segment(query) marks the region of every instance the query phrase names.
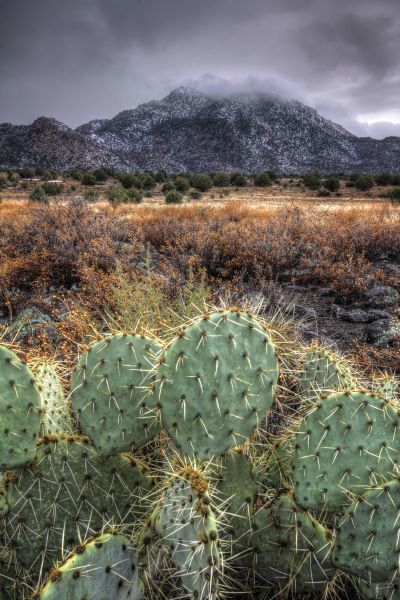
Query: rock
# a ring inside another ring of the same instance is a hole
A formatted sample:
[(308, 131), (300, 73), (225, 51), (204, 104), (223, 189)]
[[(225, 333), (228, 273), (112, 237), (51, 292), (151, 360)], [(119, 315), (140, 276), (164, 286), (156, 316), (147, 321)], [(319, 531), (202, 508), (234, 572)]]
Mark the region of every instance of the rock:
[(315, 310), (313, 308), (302, 305), (295, 304), (293, 308), (293, 313), (296, 318), (307, 319), (315, 319), (317, 318), (317, 314)]
[(366, 326), (363, 337), (365, 341), (379, 347), (388, 347), (397, 341), (400, 341), (400, 322), (387, 319), (380, 319)]
[(331, 309), (332, 314), (336, 317), (348, 322), (357, 323), (370, 323), (377, 320), (387, 319), (391, 319), (391, 314), (387, 311), (379, 309), (362, 309), (358, 308), (352, 309), (347, 309), (336, 304), (332, 304)]
[(336, 290), (332, 288), (328, 287), (322, 287), (324, 288), (319, 288), (316, 293), (318, 297), (332, 297), (336, 295)]
[(398, 291), (394, 288), (390, 286), (375, 286), (365, 294), (369, 305), (376, 307), (395, 306), (400, 304), (400, 295)]
[(42, 312), (33, 306), (32, 308), (28, 308), (21, 311), (10, 325), (8, 329), (8, 335), (12, 335), (14, 340), (21, 343), (25, 342), (29, 338), (33, 338), (37, 337), (44, 326), (49, 326), (52, 324), (52, 320), (50, 316)]

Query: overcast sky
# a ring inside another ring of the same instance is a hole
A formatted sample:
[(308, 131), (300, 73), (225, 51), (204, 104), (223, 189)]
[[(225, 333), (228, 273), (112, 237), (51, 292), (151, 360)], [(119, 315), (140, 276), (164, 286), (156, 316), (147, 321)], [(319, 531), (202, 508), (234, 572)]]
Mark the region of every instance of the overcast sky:
[(40, 115), (53, 116), (71, 126), (76, 126), (91, 119), (110, 117), (122, 110), (164, 95), (178, 85), (191, 85), (210, 92), (220, 93), (252, 90), (278, 93), (285, 97), (298, 99), (316, 108), (321, 114), (338, 122), (355, 133), (377, 137), (400, 134), (400, 0), (0, 0), (0, 122), (29, 123)]

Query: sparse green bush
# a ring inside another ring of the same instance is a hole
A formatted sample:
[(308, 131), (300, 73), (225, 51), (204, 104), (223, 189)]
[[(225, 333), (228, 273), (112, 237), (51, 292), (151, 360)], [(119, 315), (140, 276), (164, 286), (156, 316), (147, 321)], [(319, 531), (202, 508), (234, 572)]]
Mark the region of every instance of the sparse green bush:
[(117, 186), (112, 186), (107, 188), (107, 192), (106, 193), (108, 201), (113, 208), (115, 208), (120, 204), (128, 202), (129, 200), (128, 192), (123, 187)]
[(181, 203), (183, 199), (183, 195), (179, 192), (176, 190), (171, 190), (166, 194), (165, 198), (165, 202), (168, 204), (174, 204)]
[[(132, 202), (136, 204), (141, 203), (143, 199), (143, 195), (141, 191), (138, 189), (134, 188), (130, 188), (126, 193), (128, 200), (126, 201), (131, 202)], [(148, 190), (144, 193), (146, 197), (150, 197), (148, 195), (149, 193), (151, 197), (151, 192), (152, 191)]]
[(94, 171), (93, 174), (95, 177), (97, 182), (103, 182), (107, 181), (108, 177), (107, 173), (103, 168), (99, 168)]
[(327, 190), (331, 192), (337, 192), (340, 188), (340, 181), (337, 177), (333, 176), (329, 177), (329, 178), (325, 179), (323, 183), (323, 187)]
[(183, 193), (187, 192), (190, 186), (189, 181), (187, 178), (181, 177), (179, 177), (175, 179), (175, 187), (179, 192)]
[(190, 198), (194, 200), (198, 200), (202, 198), (202, 192), (198, 191), (192, 191), (190, 194)]
[(384, 186), (392, 184), (393, 178), (393, 177), (390, 173), (384, 172), (374, 177), (376, 178), (375, 179), (375, 184)]
[(84, 175), (83, 173), (82, 181), (81, 179), (83, 185), (91, 186), (96, 184), (96, 176), (91, 173), (85, 173)]
[(63, 184), (46, 181), (42, 183), (42, 187), (46, 195), (54, 196), (59, 195), (63, 192), (64, 186)]
[(254, 182), (255, 186), (262, 187), (267, 187), (272, 185), (272, 182), (267, 172), (265, 171), (259, 174), (254, 178)]
[(190, 179), (190, 183), (192, 187), (202, 192), (206, 192), (207, 191), (213, 187), (213, 181), (208, 175), (199, 173), (201, 174), (193, 174)]
[(306, 174), (303, 178), (303, 184), (304, 184), (306, 188), (313, 190), (318, 190), (321, 186), (321, 176), (319, 172), (315, 171), (316, 172), (311, 172)]
[(329, 197), (331, 196), (331, 192), (329, 190), (325, 189), (321, 189), (317, 191), (317, 196), (320, 197)]
[(35, 174), (35, 169), (34, 169), (30, 167), (25, 167), (20, 169), (19, 168), (18, 172), (21, 178), (28, 179), (34, 178), (36, 173)]
[(45, 191), (42, 185), (38, 185), (32, 190), (29, 196), (30, 200), (48, 204), (48, 199)]
[(400, 174), (396, 174), (392, 175), (392, 185), (396, 186), (400, 186)]
[(118, 179), (123, 186), (124, 188), (128, 189), (132, 187), (140, 188), (142, 187), (142, 183), (139, 177), (132, 173), (121, 172), (118, 176)]
[(270, 180), (273, 182), (277, 181), (278, 177), (277, 173), (273, 170), (267, 170), (266, 172)]
[(83, 196), (85, 201), (89, 203), (93, 203), (98, 201), (100, 196), (98, 191), (92, 188), (88, 188), (90, 189), (85, 190)]
[(367, 191), (371, 189), (373, 187), (374, 183), (374, 177), (371, 175), (361, 175), (356, 179), (355, 183), (355, 187), (360, 191)]
[(156, 184), (156, 182), (152, 175), (148, 173), (145, 173), (140, 176), (141, 183), (140, 187), (145, 190), (151, 190), (155, 188)]
[(400, 187), (395, 187), (397, 188), (393, 188), (389, 193), (389, 199), (393, 202), (400, 202)]
[[(82, 181), (82, 179), (84, 175), (84, 173), (78, 170), (72, 170), (70, 173), (70, 177), (78, 181)], [(43, 171), (42, 169), (42, 173), (43, 175)]]
[(163, 194), (167, 194), (167, 193), (176, 189), (174, 182), (169, 180), (170, 181), (167, 181), (163, 184), (161, 189)]
[(154, 176), (155, 181), (158, 183), (164, 183), (167, 179), (167, 174), (165, 170), (159, 170)]
[(4, 190), (7, 189), (8, 185), (7, 186), (7, 181), (4, 176), (0, 176), (0, 190)]
[(229, 174), (222, 172), (217, 172), (212, 175), (212, 179), (215, 187), (225, 187), (230, 185), (230, 178)]
[(245, 187), (247, 184), (247, 178), (243, 175), (240, 173), (235, 173), (233, 174), (232, 174), (230, 179), (231, 183), (232, 186), (241, 187)]

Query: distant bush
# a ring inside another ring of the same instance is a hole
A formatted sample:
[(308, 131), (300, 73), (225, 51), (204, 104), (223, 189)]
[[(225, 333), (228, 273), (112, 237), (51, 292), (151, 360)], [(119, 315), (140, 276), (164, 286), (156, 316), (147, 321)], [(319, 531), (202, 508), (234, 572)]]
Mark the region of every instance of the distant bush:
[(154, 176), (155, 181), (158, 183), (164, 183), (167, 179), (167, 174), (165, 170), (159, 170)]
[(0, 190), (8, 189), (7, 188), (8, 186), (7, 181), (4, 176), (0, 176)]
[(207, 175), (205, 174), (193, 174), (190, 179), (190, 185), (194, 188), (202, 192), (206, 192), (207, 191), (213, 187), (213, 182), (211, 178)]
[(82, 171), (76, 170), (72, 170), (70, 173), (70, 177), (78, 181), (82, 181), (84, 174)]
[(174, 182), (169, 180), (170, 181), (166, 181), (162, 186), (162, 193), (167, 194), (167, 193), (176, 189)]
[[(143, 195), (141, 191), (138, 189), (134, 188), (130, 188), (126, 193), (128, 198), (128, 202), (132, 202), (136, 204), (141, 203), (143, 199)], [(147, 197), (151, 197), (151, 191), (147, 190), (144, 195)]]
[(225, 187), (229, 185), (230, 185), (230, 178), (229, 174), (222, 172), (215, 172), (217, 173), (213, 173), (211, 177), (215, 186), (218, 187)]
[(375, 184), (384, 186), (392, 184), (393, 178), (392, 174), (385, 172), (384, 172), (376, 176), (375, 177)]
[(354, 182), (349, 180), (345, 182), (345, 187), (348, 188), (353, 188), (355, 187), (355, 183)]
[(265, 171), (257, 175), (254, 179), (254, 183), (256, 186), (263, 187), (271, 186), (272, 182), (267, 172)]
[(400, 202), (400, 187), (395, 187), (397, 188), (393, 188), (389, 193), (389, 199), (394, 202)]
[(108, 175), (106, 171), (102, 168), (101, 168), (94, 170), (93, 174), (95, 177), (97, 182), (103, 182), (107, 181), (108, 177)]
[(149, 190), (153, 189), (156, 185), (156, 181), (151, 174), (147, 173), (142, 173), (139, 178), (141, 182), (141, 186), (136, 186), (140, 187), (145, 190)]
[(238, 187), (245, 187), (247, 184), (247, 178), (243, 175), (240, 173), (236, 173), (232, 174), (230, 179), (231, 185)]
[(331, 192), (329, 190), (325, 189), (319, 189), (317, 192), (317, 196), (320, 197), (329, 197), (331, 196)]
[(44, 169), (42, 175), (42, 179), (46, 181), (59, 178), (58, 177), (58, 172), (54, 170), (50, 169)]
[(90, 188), (86, 190), (85, 189), (83, 197), (84, 199), (87, 203), (93, 203), (98, 201), (100, 196), (98, 191), (92, 188)]
[(399, 174), (395, 174), (393, 175), (392, 176), (392, 185), (399, 186), (400, 186), (400, 176)]
[(42, 185), (38, 185), (32, 190), (29, 196), (30, 200), (39, 202), (44, 203), (48, 203), (48, 199), (45, 191)]
[(171, 190), (166, 194), (165, 198), (165, 202), (168, 204), (172, 204), (181, 203), (183, 199), (183, 195), (181, 193), (176, 190)]
[(277, 174), (274, 170), (267, 170), (266, 172), (269, 178), (272, 182), (274, 182), (278, 179), (278, 175)]
[(34, 178), (36, 174), (35, 169), (29, 167), (25, 167), (18, 170), (18, 172), (21, 178), (28, 179)]
[(117, 186), (112, 186), (107, 188), (107, 192), (106, 193), (108, 201), (113, 208), (114, 208), (123, 203), (128, 203), (129, 199), (127, 191), (123, 187)]
[(198, 200), (202, 198), (202, 193), (199, 191), (192, 191), (190, 194), (190, 198), (194, 200)]
[(179, 177), (175, 179), (175, 187), (179, 192), (186, 193), (190, 186), (189, 180), (183, 177)]
[(124, 188), (128, 189), (133, 187), (140, 188), (142, 187), (142, 183), (139, 177), (132, 173), (121, 172), (118, 176), (118, 179), (123, 186)]
[(340, 188), (340, 181), (337, 177), (333, 176), (329, 177), (329, 178), (325, 179), (323, 183), (323, 187), (327, 190), (331, 192), (337, 192)]
[(90, 173), (84, 173), (82, 177), (81, 181), (83, 185), (91, 186), (96, 184), (96, 178), (94, 174)]
[(46, 195), (54, 196), (59, 195), (63, 192), (64, 186), (63, 184), (56, 183), (47, 181), (43, 181), (42, 187)]
[(371, 175), (359, 175), (357, 179), (355, 181), (355, 187), (360, 191), (367, 191), (371, 189), (373, 187), (374, 183), (374, 177)]
[(143, 194), (142, 195), (143, 198), (150, 198), (154, 196), (154, 190), (144, 190)]
[(18, 184), (20, 180), (20, 177), (18, 173), (14, 172), (10, 172), (8, 175), (9, 180), (14, 186)]
[(305, 187), (312, 190), (316, 190), (320, 188), (322, 183), (321, 179), (321, 175), (317, 172), (311, 172), (306, 174), (303, 178), (303, 183)]

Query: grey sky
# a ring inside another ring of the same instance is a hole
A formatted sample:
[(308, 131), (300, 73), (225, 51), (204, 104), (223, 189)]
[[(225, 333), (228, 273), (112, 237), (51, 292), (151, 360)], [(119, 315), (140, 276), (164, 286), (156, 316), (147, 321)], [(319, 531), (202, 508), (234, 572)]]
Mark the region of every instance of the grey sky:
[(378, 137), (400, 134), (400, 0), (32, 0), (0, 0), (0, 122), (28, 123), (40, 115), (52, 116), (74, 127), (93, 118), (111, 117), (119, 111), (167, 94), (174, 87), (185, 84), (216, 93), (255, 90), (276, 93), (303, 101), (357, 134)]

